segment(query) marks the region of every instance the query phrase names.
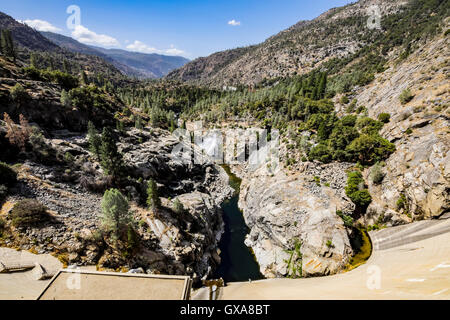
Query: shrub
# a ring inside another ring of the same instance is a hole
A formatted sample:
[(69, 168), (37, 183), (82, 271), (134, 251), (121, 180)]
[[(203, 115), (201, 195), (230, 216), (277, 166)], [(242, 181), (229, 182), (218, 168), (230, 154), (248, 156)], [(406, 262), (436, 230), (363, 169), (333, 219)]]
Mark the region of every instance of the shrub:
[(70, 152), (66, 152), (64, 155), (64, 159), (67, 163), (72, 164), (75, 159), (75, 158)]
[(28, 141), (32, 130), (26, 118), (21, 114), (19, 116), (19, 120), (20, 126), (16, 125), (9, 115), (5, 111), (4, 116), (4, 120), (6, 123), (7, 132), (5, 136), (9, 140), (10, 144), (19, 147), (23, 151), (25, 150), (27, 141)]
[(384, 174), (382, 170), (382, 167), (378, 161), (373, 167), (370, 175), (373, 183), (376, 184), (380, 184), (384, 178)]
[(37, 201), (32, 199), (26, 199), (22, 200), (15, 204), (11, 212), (12, 224), (16, 227), (20, 227), (33, 226), (45, 221), (49, 220), (49, 216), (47, 212), (47, 209), (44, 205)]
[(10, 186), (14, 184), (17, 180), (17, 173), (8, 165), (6, 163), (0, 162), (0, 183), (1, 185)]
[(406, 89), (404, 90), (403, 90), (399, 97), (399, 99), (402, 105), (403, 105), (411, 101), (414, 97), (415, 96), (411, 93), (410, 89)]
[(405, 194), (402, 193), (396, 203), (397, 210), (407, 209), (407, 200)]
[(362, 189), (364, 190), (359, 190), (350, 195), (350, 198), (357, 206), (362, 207), (367, 207), (372, 201), (372, 199), (368, 189)]
[(349, 98), (345, 95), (343, 95), (340, 100), (340, 103), (343, 104), (348, 104), (349, 102)]
[(10, 89), (10, 94), (12, 99), (17, 102), (25, 101), (29, 96), (27, 92), (21, 84), (17, 83), (15, 86)]
[(353, 155), (352, 158), (358, 161), (363, 165), (369, 165), (382, 160), (386, 159), (389, 155), (395, 151), (395, 145), (391, 143), (387, 140), (381, 137), (377, 134), (363, 134), (355, 139), (346, 149), (346, 151)]
[(357, 171), (353, 171), (348, 174), (347, 186), (345, 188), (346, 195), (349, 197), (356, 206), (363, 208), (367, 207), (371, 203), (372, 199), (369, 191), (365, 187), (364, 180), (361, 172)]
[(390, 114), (388, 113), (380, 113), (378, 116), (378, 120), (384, 123), (388, 123), (390, 120)]
[(178, 214), (180, 214), (184, 213), (185, 210), (183, 205), (179, 199), (177, 199), (179, 198), (175, 199), (174, 204), (174, 212)]
[(321, 143), (311, 149), (309, 153), (309, 158), (312, 160), (318, 160), (324, 163), (329, 163), (332, 159), (332, 151), (326, 144), (322, 143)]
[(343, 221), (345, 226), (348, 227), (352, 227), (354, 222), (354, 221), (353, 217), (343, 214), (342, 211), (339, 210), (335, 213), (340, 217), (341, 217)]

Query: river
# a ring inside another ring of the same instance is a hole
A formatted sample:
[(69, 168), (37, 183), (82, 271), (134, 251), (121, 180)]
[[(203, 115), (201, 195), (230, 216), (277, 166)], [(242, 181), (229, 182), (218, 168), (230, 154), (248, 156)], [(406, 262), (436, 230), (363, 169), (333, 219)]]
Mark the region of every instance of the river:
[(259, 270), (259, 266), (250, 248), (247, 247), (244, 242), (249, 230), (246, 224), (242, 213), (238, 206), (240, 187), (241, 180), (231, 172), (229, 167), (223, 166), (229, 176), (231, 186), (235, 191), (233, 197), (226, 201), (222, 205), (223, 213), (223, 217), (225, 225), (225, 230), (219, 245), (221, 252), (221, 263), (214, 276), (215, 279), (222, 278), (227, 282), (236, 282), (264, 279)]

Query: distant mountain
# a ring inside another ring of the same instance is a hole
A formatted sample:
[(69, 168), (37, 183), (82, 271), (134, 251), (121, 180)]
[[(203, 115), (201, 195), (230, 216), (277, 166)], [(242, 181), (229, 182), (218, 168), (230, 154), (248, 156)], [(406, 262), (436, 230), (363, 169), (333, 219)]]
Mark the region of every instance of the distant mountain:
[(107, 55), (96, 49), (90, 46), (83, 44), (72, 38), (63, 35), (50, 32), (40, 32), (44, 37), (56, 44), (60, 47), (65, 49), (71, 52), (94, 56), (98, 57), (110, 63), (116, 67), (123, 74), (132, 77), (142, 78), (147, 76), (146, 75), (133, 68), (123, 64), (115, 60)]
[(64, 48), (70, 51), (90, 55), (94, 55), (99, 56), (105, 59), (107, 56), (87, 45), (81, 43), (70, 37), (65, 36), (60, 34), (49, 32), (41, 32), (39, 33), (52, 42), (56, 44), (60, 47)]
[(90, 46), (81, 43), (70, 37), (50, 32), (41, 32), (41, 34), (59, 46), (73, 52), (97, 56), (111, 63), (124, 74), (132, 77), (143, 78), (160, 78), (166, 75), (171, 71), (181, 67), (190, 61), (182, 57), (172, 56), (167, 56), (155, 54), (145, 54), (116, 49), (106, 49), (98, 47)]
[(150, 78), (160, 78), (172, 71), (183, 66), (190, 61), (184, 57), (176, 56), (170, 56), (155, 54), (148, 54), (128, 51), (117, 49), (106, 49), (98, 47), (92, 47), (118, 62), (128, 66)]

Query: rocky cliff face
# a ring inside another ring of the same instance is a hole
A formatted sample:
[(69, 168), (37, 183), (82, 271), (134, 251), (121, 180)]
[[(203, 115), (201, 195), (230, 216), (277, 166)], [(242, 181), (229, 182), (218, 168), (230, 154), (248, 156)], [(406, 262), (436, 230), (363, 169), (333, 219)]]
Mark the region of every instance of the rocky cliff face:
[[(207, 161), (202, 164), (186, 165), (171, 157), (171, 151), (179, 141), (164, 130), (155, 129), (150, 132), (146, 130), (130, 130), (121, 139), (119, 147), (123, 154), (131, 176), (135, 175), (146, 179), (150, 177), (157, 180), (163, 207), (156, 212), (146, 209), (140, 195), (145, 186), (137, 184), (126, 187), (137, 226), (138, 246), (131, 256), (124, 255), (125, 250), (108, 238), (101, 236), (99, 216), (102, 194), (100, 189), (109, 186), (99, 166), (87, 150), (87, 138), (65, 131), (53, 132), (53, 137), (44, 140), (58, 154), (72, 154), (73, 166), (68, 170), (61, 164), (45, 165), (28, 160), (16, 168), (19, 173), (19, 180), (3, 208), (1, 215), (6, 222), (14, 203), (22, 199), (29, 198), (36, 199), (47, 207), (53, 219), (36, 227), (15, 228), (8, 223), (8, 233), (2, 240), (2, 245), (57, 255), (67, 264), (96, 265), (101, 268), (114, 269), (125, 267), (129, 269), (140, 267), (151, 273), (188, 274), (197, 280), (208, 275), (221, 262), (216, 250), (223, 231), (223, 224), (220, 206), (221, 202), (233, 193), (228, 184), (228, 177), (223, 169)], [(173, 210), (173, 201), (177, 197), (184, 206), (185, 211), (177, 213)]]
[[(391, 114), (391, 120), (383, 129), (381, 134), (396, 145), (396, 152), (390, 156), (382, 170), (385, 176), (380, 185), (374, 184), (369, 177), (372, 169), (368, 169), (366, 174), (370, 192), (374, 200), (368, 209), (368, 213), (363, 220), (364, 224), (372, 224), (378, 220), (388, 225), (393, 225), (419, 219), (437, 217), (450, 210), (450, 157), (449, 153), (450, 145), (449, 89), (448, 72), (450, 67), (448, 50), (449, 38), (441, 36), (425, 45), (401, 63), (392, 63), (389, 69), (377, 77), (373, 84), (358, 90), (355, 96), (359, 104), (366, 106), (370, 116), (375, 117), (384, 112)], [(412, 100), (405, 104), (401, 104), (399, 96), (408, 88), (413, 96)]]
[(342, 220), (336, 213), (337, 209), (347, 214), (351, 214), (355, 208), (342, 191), (346, 180), (345, 170), (351, 166), (350, 164), (340, 164), (322, 165), (315, 163), (308, 163), (303, 166), (301, 172), (293, 175), (286, 175), (285, 171), (280, 171), (274, 175), (267, 174), (265, 167), (252, 172), (244, 170), (234, 170), (243, 177), (239, 202), (239, 206), (243, 211), (246, 222), (251, 230), (245, 243), (252, 248), (260, 266), (261, 271), (266, 277), (307, 276), (329, 275), (340, 271), (347, 263), (353, 252), (349, 240), (349, 233), (346, 229)]

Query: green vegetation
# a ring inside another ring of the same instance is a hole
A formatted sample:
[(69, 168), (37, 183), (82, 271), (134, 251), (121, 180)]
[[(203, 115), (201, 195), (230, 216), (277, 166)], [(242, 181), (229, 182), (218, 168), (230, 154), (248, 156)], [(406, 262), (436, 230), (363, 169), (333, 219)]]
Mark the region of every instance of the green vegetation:
[(28, 100), (29, 96), (27, 92), (23, 86), (21, 84), (17, 83), (16, 84), (16, 85), (10, 89), (10, 93), (12, 100), (19, 103)]
[(390, 120), (390, 114), (388, 113), (380, 113), (378, 116), (378, 120), (382, 122), (383, 123), (388, 123)]
[(44, 205), (37, 201), (32, 199), (26, 199), (20, 201), (14, 205), (10, 215), (12, 223), (15, 227), (26, 227), (38, 225), (38, 224), (49, 220), (50, 217), (47, 212), (47, 209)]
[(181, 214), (185, 212), (185, 209), (183, 205), (179, 199), (177, 197), (174, 201), (173, 206), (173, 211), (178, 214)]
[(399, 198), (396, 203), (397, 211), (404, 210), (408, 211), (408, 205), (406, 195), (403, 193), (401, 193)]
[(11, 59), (15, 62), (17, 57), (17, 54), (12, 35), (11, 31), (8, 29), (2, 29), (0, 35), (0, 50), (2, 54)]
[(379, 184), (383, 181), (385, 174), (383, 173), (381, 164), (378, 161), (372, 168), (370, 175), (371, 178), (373, 183), (378, 185)]
[(102, 138), (101, 137), (98, 133), (94, 125), (90, 120), (88, 123), (88, 128), (87, 137), (88, 135), (89, 148), (90, 152), (94, 154), (97, 159), (100, 159), (100, 150), (102, 142)]
[(8, 165), (6, 163), (0, 162), (0, 185), (4, 185), (9, 187), (13, 185), (17, 180), (17, 173)]
[(291, 250), (286, 250), (284, 251), (290, 255), (289, 259), (283, 261), (287, 264), (288, 273), (288, 277), (293, 278), (298, 278), (302, 277), (302, 256), (301, 249), (302, 243), (299, 239), (295, 239), (294, 244), (294, 248)]
[(148, 207), (154, 210), (158, 209), (161, 205), (161, 201), (159, 197), (158, 190), (156, 183), (153, 179), (148, 180), (147, 191), (147, 203)]
[(41, 81), (59, 84), (63, 89), (69, 90), (78, 87), (79, 83), (77, 78), (65, 72), (58, 70), (45, 70), (39, 69), (33, 66), (23, 68), (23, 71), (27, 77), (33, 80), (37, 81)]
[(364, 165), (369, 165), (386, 158), (395, 150), (395, 146), (385, 139), (378, 135), (378, 131), (382, 128), (382, 123), (367, 117), (357, 118), (353, 115), (345, 116), (339, 120), (334, 114), (325, 116), (321, 115), (311, 117), (305, 126), (311, 130), (317, 130), (317, 135), (319, 140), (319, 144), (312, 148), (309, 153), (310, 160), (318, 160), (322, 162), (329, 162), (333, 160), (340, 161), (359, 162)]
[(107, 99), (106, 92), (94, 85), (90, 85), (86, 87), (80, 87), (72, 89), (68, 93), (73, 106), (82, 109), (89, 110), (96, 109), (111, 110), (112, 108), (110, 103)]
[(348, 174), (347, 186), (345, 188), (346, 195), (350, 198), (355, 205), (360, 208), (365, 208), (371, 203), (372, 199), (368, 189), (366, 189), (363, 177), (360, 171), (353, 171)]
[(117, 141), (114, 134), (113, 130), (109, 127), (105, 127), (102, 134), (101, 139), (101, 144), (99, 149), (100, 155), (100, 163), (106, 174), (110, 175), (116, 178), (122, 176), (124, 168), (123, 155), (117, 150)]
[(336, 213), (339, 217), (341, 217), (343, 221), (345, 226), (348, 227), (352, 227), (354, 223), (354, 218), (348, 215), (342, 214), (344, 213), (340, 210), (337, 210)]
[(399, 97), (401, 104), (406, 104), (411, 101), (414, 97), (415, 96), (411, 93), (410, 89), (407, 89), (403, 90)]
[(71, 101), (70, 97), (65, 89), (64, 88), (61, 92), (61, 96), (60, 101), (62, 105), (66, 107), (70, 107), (71, 103)]
[(129, 230), (133, 225), (133, 217), (129, 210), (129, 205), (127, 199), (123, 196), (119, 190), (115, 189), (111, 189), (106, 191), (103, 197), (101, 204), (102, 210), (101, 221), (103, 229), (107, 232), (111, 232), (113, 239), (120, 239), (122, 234), (127, 234), (128, 237)]

